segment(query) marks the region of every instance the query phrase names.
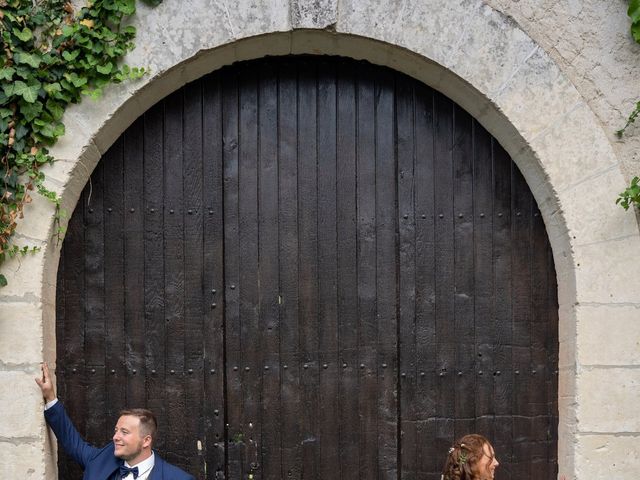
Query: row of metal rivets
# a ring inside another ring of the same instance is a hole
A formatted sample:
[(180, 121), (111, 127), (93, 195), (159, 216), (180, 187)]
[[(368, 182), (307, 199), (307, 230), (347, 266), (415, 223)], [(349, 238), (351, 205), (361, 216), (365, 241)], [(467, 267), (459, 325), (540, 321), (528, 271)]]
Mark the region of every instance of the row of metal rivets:
[[(188, 209), (187, 212), (191, 216), (195, 212), (196, 214), (198, 210)], [(150, 208), (148, 212), (153, 213), (157, 212), (155, 208)], [(458, 218), (464, 218), (464, 213), (458, 213)], [(403, 216), (404, 219), (408, 219), (410, 215), (405, 213)], [(175, 213), (175, 209), (170, 209), (169, 211), (170, 215)], [(427, 214), (422, 214), (421, 216), (422, 220), (427, 218)], [(438, 218), (445, 218), (443, 213), (438, 214)], [(480, 218), (484, 218), (486, 213), (479, 213)], [(210, 215), (214, 213), (214, 210), (210, 209), (207, 211)], [(93, 213), (95, 209), (91, 208), (87, 211), (90, 213)], [(114, 210), (110, 207), (106, 209), (110, 213)], [(135, 208), (130, 208), (129, 211), (134, 214)], [(515, 216), (521, 216), (523, 212), (517, 212)], [(498, 217), (502, 217), (503, 213), (501, 212), (497, 214)], [(534, 213), (534, 217), (538, 217), (540, 213)]]
[[(191, 215), (198, 212), (198, 210), (188, 209), (187, 212), (190, 216)], [(112, 207), (107, 207), (106, 211), (110, 213), (114, 212)], [(149, 208), (149, 213), (155, 213), (157, 209), (153, 208)], [(137, 210), (133, 207), (129, 209), (129, 213), (133, 213)], [(213, 208), (208, 210), (209, 215), (212, 215), (214, 212)], [(94, 208), (89, 208), (87, 213), (92, 213), (94, 212)], [(169, 209), (169, 214), (173, 214), (175, 213), (175, 209)]]
[[(492, 372), (494, 376), (500, 376), (502, 373), (501, 369)], [(446, 376), (447, 372), (445, 371), (441, 371), (437, 373), (441, 377)], [(322, 364), (322, 369), (327, 369), (330, 365), (326, 363)], [(536, 375), (538, 371), (534, 369), (530, 371), (530, 375)], [(194, 374), (194, 369), (187, 369), (187, 374)], [(484, 375), (484, 370), (477, 370), (477, 375)], [(513, 370), (515, 375), (521, 375), (521, 370)], [(78, 372), (77, 367), (70, 370), (74, 374)], [(303, 366), (304, 370), (309, 368), (309, 364), (305, 363)], [(172, 369), (168, 371), (172, 375), (176, 373), (176, 370)], [(216, 369), (210, 369), (210, 374), (216, 374)], [(458, 377), (463, 375), (463, 371), (459, 370), (457, 373)], [(366, 368), (366, 364), (359, 364), (360, 369)], [(419, 375), (423, 377), (426, 376), (426, 372), (422, 371)], [(111, 375), (116, 373), (116, 369), (111, 369), (110, 371)], [(382, 369), (387, 369), (387, 364), (381, 364)], [(270, 370), (270, 366), (265, 365), (263, 370)], [(239, 371), (239, 366), (234, 366), (233, 371)], [(249, 366), (244, 367), (244, 371), (251, 371)], [(130, 373), (137, 374), (137, 369), (132, 369)], [(401, 372), (402, 377), (407, 377), (407, 372)], [(90, 369), (90, 373), (96, 373), (96, 369), (94, 368)], [(345, 363), (343, 363), (341, 368), (346, 368), (349, 366)], [(158, 372), (153, 368), (150, 373), (155, 374)], [(288, 369), (288, 365), (284, 364), (282, 368), (284, 369)], [(554, 370), (553, 374), (558, 374), (558, 370)]]
[[(439, 215), (438, 213), (438, 218), (442, 219), (446, 216), (444, 214), (440, 213)], [(402, 218), (407, 219), (411, 216), (408, 214), (404, 214)], [(464, 214), (462, 213), (458, 213), (458, 218), (464, 218)], [(481, 218), (485, 218), (485, 213), (480, 213), (479, 216)], [(523, 213), (517, 211), (516, 216), (520, 217)], [(428, 217), (424, 214), (422, 214), (420, 218), (425, 219)], [(501, 212), (496, 215), (499, 217), (503, 217), (503, 213)], [(534, 213), (534, 217), (538, 217), (540, 213)]]

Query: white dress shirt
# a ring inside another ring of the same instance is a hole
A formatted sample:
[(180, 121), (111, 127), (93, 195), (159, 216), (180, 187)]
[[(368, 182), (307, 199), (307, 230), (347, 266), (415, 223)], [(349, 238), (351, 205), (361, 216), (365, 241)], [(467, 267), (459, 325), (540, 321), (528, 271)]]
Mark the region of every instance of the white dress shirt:
[[(153, 451), (151, 456), (143, 461), (135, 465), (131, 465), (125, 461), (124, 465), (130, 468), (136, 466), (134, 467), (138, 467), (138, 475), (137, 480), (146, 480), (150, 475), (152, 469), (155, 463), (155, 455)], [(134, 478), (132, 472), (122, 479), (125, 480), (133, 480)]]

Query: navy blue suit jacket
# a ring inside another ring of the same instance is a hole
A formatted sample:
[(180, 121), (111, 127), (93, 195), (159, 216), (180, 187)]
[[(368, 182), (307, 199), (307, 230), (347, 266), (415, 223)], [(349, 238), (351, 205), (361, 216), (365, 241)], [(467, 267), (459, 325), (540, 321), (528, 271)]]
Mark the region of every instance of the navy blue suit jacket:
[[(59, 443), (70, 457), (80, 464), (84, 471), (83, 480), (110, 480), (116, 472), (124, 461), (114, 456), (114, 446), (112, 442), (101, 448), (94, 447), (84, 440), (74, 426), (60, 401), (45, 411), (45, 419), (54, 432)], [(155, 463), (148, 480), (196, 480), (192, 476), (177, 467), (165, 462), (155, 453)]]

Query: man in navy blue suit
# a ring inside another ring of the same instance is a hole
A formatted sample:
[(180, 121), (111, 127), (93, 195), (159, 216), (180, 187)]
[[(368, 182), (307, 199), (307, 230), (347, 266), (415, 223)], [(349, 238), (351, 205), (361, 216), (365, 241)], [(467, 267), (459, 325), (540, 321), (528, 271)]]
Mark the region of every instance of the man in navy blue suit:
[(41, 389), (45, 402), (45, 419), (54, 432), (58, 441), (64, 449), (84, 470), (83, 480), (195, 480), (193, 476), (162, 460), (152, 449), (153, 440), (157, 430), (157, 422), (153, 413), (145, 409), (134, 409), (122, 411), (114, 430), (113, 441), (102, 448), (93, 447), (84, 440), (74, 426), (61, 403), (56, 397), (47, 364), (42, 364), (42, 378), (37, 378), (36, 382)]

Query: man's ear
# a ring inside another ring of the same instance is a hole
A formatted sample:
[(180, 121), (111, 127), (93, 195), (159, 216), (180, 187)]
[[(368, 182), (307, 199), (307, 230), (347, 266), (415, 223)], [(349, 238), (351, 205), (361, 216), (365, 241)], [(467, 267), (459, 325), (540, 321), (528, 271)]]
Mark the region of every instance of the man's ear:
[(143, 448), (145, 448), (150, 447), (152, 443), (152, 439), (151, 435), (145, 435), (143, 439)]

